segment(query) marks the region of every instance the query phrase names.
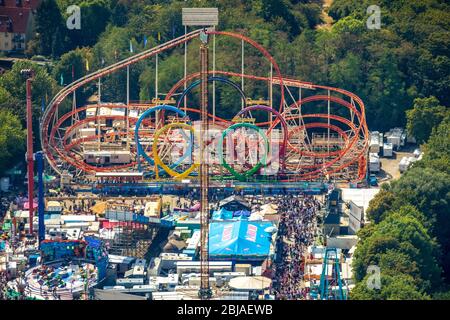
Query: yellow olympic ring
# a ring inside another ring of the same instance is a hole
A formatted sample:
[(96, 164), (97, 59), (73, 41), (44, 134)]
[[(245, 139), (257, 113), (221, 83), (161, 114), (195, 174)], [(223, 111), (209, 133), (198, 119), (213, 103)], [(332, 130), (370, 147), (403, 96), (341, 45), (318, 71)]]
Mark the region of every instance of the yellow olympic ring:
[[(160, 166), (163, 170), (176, 179), (183, 179), (189, 176), (194, 170), (198, 168), (199, 164), (192, 164), (190, 168), (183, 172), (179, 173), (173, 170), (169, 167), (163, 163), (158, 153), (158, 140), (161, 135), (170, 129), (175, 127), (189, 130), (190, 132), (194, 134), (194, 128), (190, 125), (183, 123), (172, 123), (163, 127), (156, 132), (154, 136), (154, 141), (152, 146), (152, 150), (155, 164)], [(192, 147), (194, 144), (192, 142)]]

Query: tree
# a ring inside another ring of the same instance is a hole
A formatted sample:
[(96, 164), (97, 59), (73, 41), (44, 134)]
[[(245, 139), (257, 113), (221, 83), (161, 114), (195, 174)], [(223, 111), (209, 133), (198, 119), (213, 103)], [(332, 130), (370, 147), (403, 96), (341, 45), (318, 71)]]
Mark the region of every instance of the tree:
[(6, 103), (12, 99), (12, 97), (8, 90), (2, 87), (0, 87), (0, 105)]
[(66, 35), (65, 31), (66, 30), (60, 29), (64, 27), (58, 27), (55, 32), (52, 42), (52, 49), (51, 53), (53, 58), (57, 58), (62, 54), (63, 54), (66, 49), (67, 44), (66, 43)]
[[(55, 80), (50, 76), (45, 68), (29, 61), (18, 61), (13, 65), (12, 69), (0, 77), (0, 88), (7, 88), (9, 95), (7, 100), (0, 104), (0, 109), (8, 110), (13, 114), (18, 117), (20, 121), (24, 124), (26, 123), (26, 82), (19, 72), (23, 69), (32, 69), (35, 71), (35, 75), (32, 85), (33, 126), (33, 132), (35, 137), (39, 136), (39, 118), (42, 112), (42, 101), (48, 101), (56, 94), (58, 87)], [(37, 149), (40, 146), (36, 145)], [(2, 90), (0, 89), (0, 96)], [(38, 139), (34, 142), (37, 143)]]
[[(404, 113), (416, 97), (427, 97), (434, 96), (439, 100), (439, 104), (448, 107), (450, 103), (448, 92), (450, 76), (448, 72), (450, 65), (448, 38), (447, 34), (450, 26), (449, 5), (440, 1), (434, 0), (423, 1), (417, 0), (404, 2), (392, 1), (383, 1), (379, 4), (381, 8), (382, 26), (381, 30), (369, 30), (364, 26), (368, 16), (366, 10), (372, 3), (368, 1), (334, 0), (328, 14), (337, 21), (332, 27), (333, 31), (340, 23), (358, 20), (363, 21), (364, 27), (359, 34), (352, 38), (347, 36), (336, 46), (355, 53), (354, 48), (364, 48), (358, 54), (363, 63), (361, 67), (363, 75), (359, 81), (362, 85), (355, 90), (365, 103), (369, 125), (372, 130), (386, 130), (394, 126), (405, 126)], [(353, 31), (347, 35), (356, 35)], [(339, 53), (336, 58), (341, 59)]]
[[(389, 272), (407, 274), (414, 278), (415, 283), (420, 290), (430, 291), (434, 288), (437, 288), (440, 283), (440, 277), (441, 271), (438, 265), (438, 249), (437, 245), (422, 222), (426, 218), (417, 210), (411, 206), (406, 206), (390, 214), (382, 221), (373, 227), (371, 235), (360, 241), (355, 252), (353, 263), (354, 275), (356, 282), (361, 282), (366, 276), (368, 266), (373, 265), (378, 265)], [(395, 258), (396, 256), (404, 258), (401, 259)], [(409, 263), (402, 263), (406, 261)]]
[(78, 79), (90, 72), (86, 70), (86, 60), (92, 57), (88, 48), (78, 48), (62, 55), (58, 62), (56, 64), (53, 69), (53, 76), (56, 80), (60, 80), (60, 76), (63, 75), (64, 83), (65, 84), (69, 83)]
[[(355, 266), (355, 273), (357, 281), (362, 281), (365, 276), (364, 266), (373, 262), (387, 264), (387, 269), (398, 271), (411, 275), (415, 279), (424, 279), (423, 275), (414, 275), (413, 268), (409, 271), (398, 264), (401, 260), (396, 261), (389, 257), (389, 250), (399, 250), (401, 244), (391, 240), (374, 238), (382, 227), (389, 238), (396, 234), (392, 231), (387, 231), (399, 222), (398, 216), (411, 216), (424, 226), (430, 236), (435, 237), (439, 246), (435, 256), (436, 262), (444, 271), (442, 279), (448, 283), (450, 271), (450, 258), (448, 254), (450, 250), (450, 228), (448, 207), (450, 200), (450, 149), (450, 118), (447, 114), (437, 127), (433, 128), (431, 136), (423, 148), (425, 154), (422, 160), (415, 163), (413, 167), (398, 180), (393, 182), (389, 185), (384, 184), (381, 190), (369, 205), (368, 214), (373, 223), (359, 231), (361, 240), (357, 250), (358, 251)], [(442, 283), (435, 282), (430, 279), (431, 291), (441, 291), (444, 296), (446, 288)], [(419, 267), (418, 261), (428, 261), (425, 257), (420, 260), (413, 258), (408, 252), (408, 257), (401, 258), (411, 266), (415, 264)], [(357, 297), (366, 297), (374, 292), (367, 292), (364, 288), (357, 285)], [(381, 243), (388, 244), (380, 253)], [(440, 293), (432, 295), (436, 299), (440, 299)], [(427, 287), (416, 283), (419, 289)], [(393, 224), (388, 228), (386, 224)]]
[[(13, 65), (12, 69), (3, 75), (0, 79), (0, 87), (8, 88), (9, 93), (12, 97), (21, 101), (25, 102), (26, 98), (26, 84), (20, 72), (23, 69), (33, 69), (35, 73), (34, 79), (32, 83), (33, 104), (36, 109), (37, 114), (39, 114), (42, 98), (51, 97), (57, 92), (58, 88), (56, 81), (48, 74), (46, 68), (32, 62), (26, 61), (18, 61)], [(10, 110), (19, 115), (21, 119), (25, 120), (24, 113), (19, 110)]]
[(440, 292), (433, 295), (433, 300), (450, 300), (450, 291), (446, 291), (448, 292)]
[(433, 128), (437, 127), (446, 115), (450, 115), (450, 111), (446, 107), (439, 105), (439, 100), (433, 96), (428, 98), (419, 98), (415, 99), (413, 109), (406, 111), (407, 121), (407, 126), (408, 134), (416, 138), (416, 141), (421, 144), (427, 141), (432, 132)]
[(19, 159), (24, 159), (26, 133), (17, 117), (7, 110), (0, 109), (0, 174), (3, 174), (5, 170), (9, 169), (12, 165), (17, 163)]
[(290, 35), (295, 36), (300, 33), (300, 27), (299, 22), (290, 10), (286, 2), (282, 0), (261, 0), (260, 7), (261, 9), (260, 13), (266, 21), (271, 21), (277, 24), (280, 29), (287, 31)]
[(423, 145), (424, 152), (424, 156), (421, 165), (432, 168), (439, 171), (444, 172), (450, 175), (450, 118), (448, 115), (441, 123), (437, 128), (433, 128), (433, 132), (427, 144)]
[(104, 0), (85, 0), (80, 2), (81, 16), (81, 30), (70, 30), (69, 35), (73, 43), (73, 47), (82, 46), (91, 46), (95, 45), (100, 34), (105, 30), (110, 18), (111, 14), (108, 1)]
[(64, 31), (68, 29), (65, 26), (64, 21), (58, 6), (55, 0), (43, 0), (37, 10), (35, 29), (37, 33), (37, 37), (39, 42), (39, 53), (46, 56), (50, 56), (51, 55), (56, 56), (62, 52), (61, 46), (64, 48), (64, 44), (61, 43), (65, 37)]
[(395, 209), (394, 204), (397, 199), (395, 194), (383, 187), (378, 194), (370, 201), (369, 206), (367, 210), (367, 215), (371, 221), (377, 224), (381, 222), (385, 218), (389, 211)]
[[(53, 76), (56, 81), (61, 81), (61, 76), (64, 81), (64, 86), (82, 77), (91, 72), (86, 69), (86, 60), (91, 67), (93, 60), (93, 54), (89, 48), (78, 48), (62, 55), (60, 59), (53, 68)], [(94, 82), (82, 87), (76, 91), (77, 95), (77, 105), (83, 105), (93, 92), (93, 87), (97, 84)]]
[(429, 300), (431, 297), (419, 289), (417, 287), (414, 283), (414, 278), (408, 275), (403, 274), (391, 275), (386, 275), (381, 273), (380, 281), (381, 283), (380, 289), (371, 289), (366, 282), (370, 281), (369, 276), (365, 278), (354, 287), (350, 293), (350, 299), (353, 300)]
[(120, 2), (116, 2), (114, 6), (112, 7), (111, 18), (111, 22), (116, 26), (120, 27), (124, 26), (127, 22), (128, 18), (127, 17), (127, 13), (128, 9), (126, 5), (124, 3)]
[[(93, 60), (93, 64), (91, 68), (101, 68), (103, 60), (106, 65), (110, 65), (143, 50), (142, 45), (138, 43), (134, 38), (132, 39), (129, 29), (109, 26), (92, 50)], [(102, 78), (102, 101), (115, 102), (126, 102), (126, 68), (123, 69)], [(139, 77), (142, 72), (144, 65), (149, 62), (147, 61), (130, 65), (130, 98), (135, 101), (139, 99), (140, 86), (139, 85)], [(130, 53), (130, 41), (132, 41), (134, 53)]]
[(450, 271), (450, 255), (447, 253), (450, 252), (450, 213), (448, 209), (450, 204), (450, 175), (428, 167), (415, 166), (403, 175), (401, 179), (392, 183), (392, 190), (398, 199), (404, 203), (413, 205), (425, 215), (429, 229), (431, 234), (436, 237), (440, 245), (442, 253), (442, 266), (448, 282)]
[(364, 5), (364, 3), (360, 3), (350, 0), (336, 0), (338, 1), (333, 1), (328, 13), (334, 20), (339, 20), (348, 16), (352, 14), (355, 15), (362, 15), (362, 8)]
[[(448, 191), (450, 188), (450, 181), (449, 177), (446, 173), (440, 172), (430, 168), (413, 167), (399, 180), (392, 182), (392, 191), (402, 204), (411, 204), (426, 215), (427, 220), (428, 220), (433, 231), (439, 230), (443, 225), (445, 218), (443, 217), (448, 217), (448, 207), (450, 203), (450, 195)], [(439, 216), (442, 216), (442, 221), (437, 221)]]
[(362, 77), (362, 69), (361, 67), (362, 63), (360, 57), (350, 52), (345, 58), (336, 63), (331, 66), (330, 71), (330, 76), (332, 84), (346, 89), (352, 91), (357, 90), (359, 86), (358, 83)]

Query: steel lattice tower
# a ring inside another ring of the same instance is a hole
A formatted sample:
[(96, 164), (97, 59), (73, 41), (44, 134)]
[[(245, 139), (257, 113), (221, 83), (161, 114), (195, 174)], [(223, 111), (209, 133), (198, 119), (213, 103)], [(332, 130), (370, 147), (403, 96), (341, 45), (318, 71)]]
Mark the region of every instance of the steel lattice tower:
[[(323, 265), (321, 277), (320, 282), (320, 300), (346, 300), (346, 296), (344, 291), (340, 274), (340, 263), (338, 254), (336, 248), (326, 248), (324, 257), (323, 261)], [(331, 274), (329, 274), (329, 261), (331, 261)]]
[(209, 177), (209, 168), (207, 146), (207, 138), (209, 125), (208, 116), (208, 48), (207, 44), (208, 40), (208, 36), (204, 31), (199, 35), (202, 42), (200, 49), (201, 84), (201, 112), (200, 147), (200, 175), (201, 209), (200, 213), (201, 235), (200, 261), (201, 273), (201, 284), (199, 293), (200, 299), (207, 299), (211, 298), (212, 294), (209, 282), (209, 255), (208, 251), (209, 233), (209, 204), (208, 199)]

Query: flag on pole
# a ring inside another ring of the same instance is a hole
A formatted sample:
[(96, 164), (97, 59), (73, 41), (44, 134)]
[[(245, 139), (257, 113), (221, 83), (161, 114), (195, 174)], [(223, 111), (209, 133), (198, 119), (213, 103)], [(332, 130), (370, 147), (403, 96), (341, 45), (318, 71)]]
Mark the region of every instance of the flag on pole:
[(144, 34), (144, 48), (146, 48), (148, 40), (146, 36)]
[(130, 52), (133, 53), (134, 52), (132, 42), (130, 39)]
[(89, 62), (87, 58), (86, 61), (86, 71), (89, 71), (90, 70), (89, 66)]
[(60, 79), (60, 85), (63, 86), (64, 84), (64, 78), (62, 73), (61, 72)]

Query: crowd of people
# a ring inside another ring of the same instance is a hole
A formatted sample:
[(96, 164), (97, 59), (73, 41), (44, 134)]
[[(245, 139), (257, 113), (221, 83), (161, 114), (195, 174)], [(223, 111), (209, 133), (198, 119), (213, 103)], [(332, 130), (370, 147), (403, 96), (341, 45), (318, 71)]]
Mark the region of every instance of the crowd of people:
[(18, 197), (16, 197), (12, 195), (2, 195), (0, 198), (0, 226), (3, 221), (4, 217), (5, 217), (7, 212), (10, 211), (16, 207), (15, 203), (17, 198)]
[(61, 201), (63, 210), (72, 214), (90, 213), (91, 209), (96, 203), (96, 201), (92, 199), (78, 199), (74, 198), (73, 200), (67, 201)]
[(301, 195), (297, 197), (289, 196), (282, 196), (277, 202), (280, 215), (280, 220), (277, 240), (276, 243), (277, 248), (274, 266), (274, 276), (272, 289), (276, 299), (285, 300), (293, 300), (304, 299), (307, 293), (303, 283), (303, 271), (302, 262), (304, 253), (309, 245), (313, 243), (315, 234), (316, 222), (316, 214), (320, 209), (320, 202), (312, 196)]
[(7, 277), (7, 273), (5, 272), (1, 272), (0, 270), (0, 300), (5, 300), (7, 285), (8, 281)]
[[(24, 291), (25, 290), (18, 291), (8, 285), (9, 280), (7, 272), (0, 272), (0, 301), (5, 300), (27, 300), (27, 297)], [(19, 273), (19, 277), (16, 279), (21, 279), (20, 276), (24, 275)]]

